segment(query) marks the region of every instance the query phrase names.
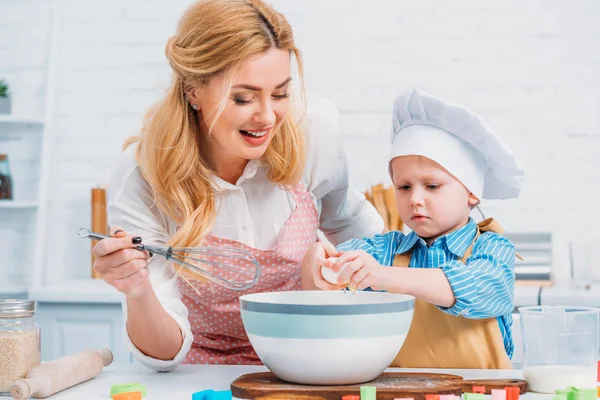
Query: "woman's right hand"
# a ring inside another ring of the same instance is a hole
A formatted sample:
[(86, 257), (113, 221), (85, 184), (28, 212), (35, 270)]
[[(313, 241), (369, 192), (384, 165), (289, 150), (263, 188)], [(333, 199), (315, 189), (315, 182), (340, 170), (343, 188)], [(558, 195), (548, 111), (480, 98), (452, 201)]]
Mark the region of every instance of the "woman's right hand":
[(147, 251), (140, 251), (134, 248), (141, 243), (141, 237), (132, 237), (118, 227), (112, 227), (110, 231), (111, 238), (104, 239), (98, 242), (93, 248), (93, 253), (95, 260), (93, 267), (95, 271), (102, 275), (103, 280), (128, 297), (138, 297), (149, 293), (152, 289), (149, 278), (148, 264), (149, 254)]

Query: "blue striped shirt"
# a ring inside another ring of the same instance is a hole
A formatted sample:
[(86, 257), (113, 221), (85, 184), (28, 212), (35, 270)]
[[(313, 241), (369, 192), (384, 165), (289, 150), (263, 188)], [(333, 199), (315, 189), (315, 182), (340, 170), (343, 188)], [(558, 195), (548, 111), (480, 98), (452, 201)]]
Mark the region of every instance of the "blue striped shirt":
[(464, 263), (460, 260), (474, 239), (477, 231), (475, 222), (471, 217), (464, 227), (436, 239), (431, 246), (413, 232), (406, 235), (398, 231), (394, 231), (376, 235), (370, 238), (349, 240), (336, 247), (340, 251), (363, 250), (372, 256), (383, 266), (392, 266), (395, 255), (404, 253), (412, 249), (413, 253), (409, 268), (439, 268), (443, 270), (453, 291), (456, 301), (452, 307), (437, 307), (445, 313), (473, 319), (497, 318), (502, 336), (506, 352), (511, 359), (514, 348), (511, 332), (515, 275), (514, 276), (515, 249), (513, 244), (504, 236), (491, 232), (482, 233), (475, 244), (470, 257)]

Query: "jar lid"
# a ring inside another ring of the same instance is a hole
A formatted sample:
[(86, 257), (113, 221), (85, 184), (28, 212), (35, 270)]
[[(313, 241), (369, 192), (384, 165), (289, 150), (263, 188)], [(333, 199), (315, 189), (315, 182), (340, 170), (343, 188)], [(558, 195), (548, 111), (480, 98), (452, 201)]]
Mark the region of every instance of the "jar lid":
[(0, 300), (0, 317), (9, 318), (28, 317), (33, 315), (35, 310), (35, 305), (34, 301), (28, 300), (14, 300), (8, 299), (6, 300)]

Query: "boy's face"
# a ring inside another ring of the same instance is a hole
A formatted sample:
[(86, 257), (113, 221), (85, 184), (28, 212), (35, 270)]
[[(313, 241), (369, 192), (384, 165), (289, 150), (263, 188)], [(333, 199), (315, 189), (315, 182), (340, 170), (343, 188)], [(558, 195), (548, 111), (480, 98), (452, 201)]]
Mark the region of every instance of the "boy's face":
[(464, 185), (440, 165), (428, 158), (421, 156), (401, 156), (394, 158), (391, 162), (392, 177), (396, 192), (396, 201), (400, 216), (404, 223), (430, 244), (438, 237), (462, 227), (468, 220), (471, 207), (478, 203), (478, 199), (469, 192)]

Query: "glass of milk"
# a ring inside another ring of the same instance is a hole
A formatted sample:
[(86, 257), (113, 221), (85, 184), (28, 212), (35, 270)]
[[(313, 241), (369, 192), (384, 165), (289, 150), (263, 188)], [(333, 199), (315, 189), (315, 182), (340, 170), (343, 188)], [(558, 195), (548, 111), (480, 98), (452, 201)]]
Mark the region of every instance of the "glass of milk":
[(574, 386), (580, 388), (595, 388), (596, 384), (599, 337), (600, 308), (590, 307), (560, 306), (531, 306), (519, 308), (523, 346), (523, 363), (524, 375), (530, 391), (541, 393), (554, 393), (556, 389), (562, 389), (568, 386)]

